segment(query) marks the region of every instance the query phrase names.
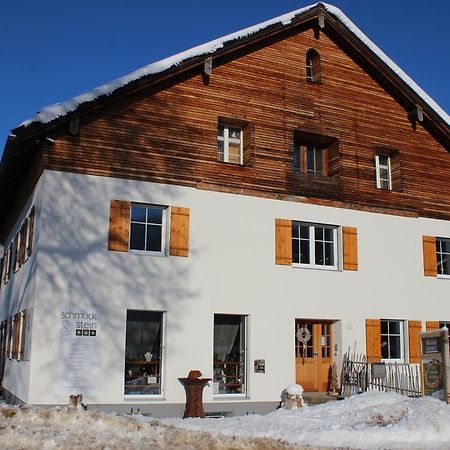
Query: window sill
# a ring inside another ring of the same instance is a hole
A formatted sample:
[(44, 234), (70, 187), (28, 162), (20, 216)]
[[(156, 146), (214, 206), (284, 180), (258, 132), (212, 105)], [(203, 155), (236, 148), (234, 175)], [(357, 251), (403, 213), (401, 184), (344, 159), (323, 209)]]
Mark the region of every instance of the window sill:
[(294, 263), (292, 265), (293, 268), (307, 269), (312, 270), (331, 271), (337, 272), (339, 269), (338, 267), (330, 266), (322, 266), (306, 265)]
[(165, 397), (162, 395), (132, 395), (134, 394), (126, 395), (125, 393), (124, 397), (124, 401), (136, 401), (140, 400), (145, 401), (166, 401)]
[(450, 280), (450, 275), (442, 274), (438, 274), (437, 277), (439, 279), (443, 279)]
[(229, 400), (233, 401), (244, 400), (250, 400), (249, 396), (245, 394), (213, 394), (213, 400), (216, 401), (216, 400), (220, 401)]
[(243, 163), (236, 163), (223, 161), (217, 160), (215, 161), (221, 165), (224, 165), (232, 167), (248, 167), (250, 166)]
[(140, 255), (142, 256), (161, 257), (165, 257), (169, 256), (167, 252), (161, 253), (148, 251), (142, 250), (129, 249), (128, 252), (130, 254)]

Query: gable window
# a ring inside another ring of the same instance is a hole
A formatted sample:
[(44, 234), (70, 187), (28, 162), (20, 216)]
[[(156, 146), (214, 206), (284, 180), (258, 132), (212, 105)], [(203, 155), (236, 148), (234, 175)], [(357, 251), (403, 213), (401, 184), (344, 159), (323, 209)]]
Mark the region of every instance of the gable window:
[(243, 164), (243, 130), (241, 126), (219, 123), (218, 128), (217, 144), (218, 160), (223, 162), (241, 165)]
[(307, 81), (314, 82), (321, 82), (321, 67), (320, 56), (318, 52), (314, 49), (310, 49), (306, 54), (306, 77)]
[(214, 314), (213, 373), (213, 393), (217, 395), (241, 394), (245, 394), (246, 390), (246, 316), (242, 315)]
[(166, 252), (166, 216), (167, 208), (153, 205), (147, 205), (131, 204), (131, 210), (130, 233), (130, 250), (138, 250), (148, 252), (154, 254), (164, 255)]
[(391, 169), (391, 159), (390, 155), (376, 154), (375, 156), (376, 174), (376, 178), (377, 188), (382, 189), (388, 190), (392, 190)]
[(380, 319), (381, 333), (381, 355), (382, 359), (395, 360), (404, 360), (404, 342), (403, 321), (384, 319)]
[(336, 269), (338, 268), (337, 253), (337, 226), (314, 224), (299, 222), (292, 222), (292, 262), (301, 266)]
[(305, 130), (295, 129), (293, 135), (293, 169), (296, 174), (303, 174), (311, 176), (310, 181), (314, 181), (314, 177), (318, 177), (317, 180), (321, 177), (338, 178), (341, 170), (341, 164), (339, 148), (339, 140), (334, 137), (312, 133)]
[(163, 312), (132, 310), (127, 310), (125, 359), (124, 388), (125, 395), (160, 395), (162, 391), (161, 377), (162, 373), (162, 356), (163, 346), (162, 342)]
[(450, 239), (445, 238), (441, 238), (437, 237), (436, 240), (436, 246), (437, 268), (437, 275), (450, 276)]
[(312, 144), (303, 145), (301, 144), (294, 147), (294, 169), (299, 172), (314, 175), (320, 175), (325, 176), (328, 174), (327, 167), (328, 158), (327, 149), (318, 145)]

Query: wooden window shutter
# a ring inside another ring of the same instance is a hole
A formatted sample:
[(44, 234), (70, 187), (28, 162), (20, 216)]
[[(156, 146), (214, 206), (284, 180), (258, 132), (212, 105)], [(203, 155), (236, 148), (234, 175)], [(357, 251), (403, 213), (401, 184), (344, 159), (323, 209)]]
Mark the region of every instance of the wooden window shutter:
[(31, 256), (33, 249), (34, 228), (35, 224), (35, 207), (33, 206), (30, 212), (28, 219), (28, 233), (27, 248), (26, 253), (27, 251), (27, 256)]
[(128, 252), (129, 244), (130, 216), (131, 202), (119, 200), (111, 200), (110, 207), (109, 235), (108, 242), (108, 251)]
[(292, 221), (288, 219), (281, 219), (277, 218), (275, 221), (275, 264), (280, 265), (292, 265)]
[(6, 352), (6, 356), (7, 358), (11, 358), (12, 345), (13, 335), (13, 320), (11, 316), (8, 320), (7, 324), (8, 328), (8, 338)]
[(243, 127), (243, 133), (242, 131), (243, 139), (243, 165), (247, 166), (251, 166), (253, 162), (253, 123), (249, 123)]
[(4, 363), (6, 358), (6, 321), (2, 321), (0, 325), (0, 383), (1, 383), (3, 372)]
[(4, 256), (0, 258), (0, 293), (3, 283), (3, 276), (4, 260), (5, 260)]
[(426, 276), (437, 277), (437, 267), (436, 244), (436, 238), (433, 236), (422, 236), (423, 244), (423, 253), (424, 275)]
[(178, 256), (187, 257), (189, 252), (189, 232), (190, 212), (189, 208), (178, 207), (172, 206), (171, 209), (170, 236), (170, 248), (169, 253), (173, 256)]
[(320, 56), (317, 52), (317, 51), (310, 49), (307, 54), (307, 58), (310, 60), (311, 68), (311, 77), (310, 81), (317, 82), (321, 82), (322, 78), (321, 71), (321, 65)]
[(381, 323), (379, 319), (366, 319), (366, 347), (367, 359), (369, 363), (381, 361)]
[(12, 353), (12, 359), (18, 359), (19, 346), (20, 332), (20, 313), (18, 313), (14, 315), (13, 320), (13, 334)]
[(22, 225), (21, 227), (20, 234), (20, 238), (19, 259), (19, 267), (25, 262), (26, 258), (26, 248), (27, 244), (26, 241), (27, 235), (28, 219), (26, 219)]
[(13, 243), (12, 241), (8, 248), (8, 264), (6, 278), (6, 279), (8, 282), (11, 277), (13, 268)]
[(436, 330), (440, 329), (440, 326), (438, 321), (426, 321), (426, 331)]
[(14, 244), (13, 263), (13, 270), (15, 273), (18, 269), (19, 265), (19, 260), (20, 254), (19, 256), (20, 240), (20, 233), (18, 232), (14, 240)]
[(321, 152), (322, 154), (322, 172), (323, 176), (328, 176), (328, 171), (329, 173), (328, 166), (328, 158), (329, 160), (328, 150), (327, 148), (323, 148)]
[(422, 330), (422, 325), (421, 321), (408, 321), (408, 326), (409, 348), (409, 363), (420, 363), (420, 341), (419, 334)]
[(343, 270), (358, 271), (358, 257), (357, 234), (357, 228), (353, 227), (342, 227), (343, 243)]
[(25, 357), (26, 345), (27, 320), (28, 316), (27, 310), (26, 309), (21, 313), (22, 317), (21, 338), (20, 342), (19, 355), (19, 359), (24, 360)]

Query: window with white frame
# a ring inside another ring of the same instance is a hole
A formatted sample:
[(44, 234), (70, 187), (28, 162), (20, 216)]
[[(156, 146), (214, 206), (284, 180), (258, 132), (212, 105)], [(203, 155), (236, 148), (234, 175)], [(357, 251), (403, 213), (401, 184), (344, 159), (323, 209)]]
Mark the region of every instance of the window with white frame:
[(217, 144), (218, 160), (223, 162), (241, 165), (243, 164), (243, 132), (242, 127), (234, 125), (230, 125), (219, 123), (218, 128)]
[(399, 320), (381, 319), (380, 323), (381, 327), (381, 358), (387, 360), (404, 360), (404, 322)]
[(391, 159), (389, 155), (381, 154), (376, 154), (375, 156), (376, 174), (376, 178), (377, 188), (387, 190), (392, 190), (391, 169)]
[(130, 250), (136, 250), (145, 252), (156, 255), (166, 255), (166, 232), (167, 208), (161, 206), (151, 205), (131, 204), (130, 235), (129, 243)]
[(338, 269), (337, 239), (337, 233), (338, 227), (330, 225), (315, 224), (300, 222), (292, 222), (292, 259), (293, 263), (302, 266), (318, 268)]
[(246, 394), (246, 316), (242, 315), (214, 314), (213, 372), (213, 393), (217, 395), (240, 394)]
[(438, 275), (450, 276), (450, 239), (445, 238), (441, 238), (437, 237), (436, 240), (436, 245), (437, 267), (437, 271)]

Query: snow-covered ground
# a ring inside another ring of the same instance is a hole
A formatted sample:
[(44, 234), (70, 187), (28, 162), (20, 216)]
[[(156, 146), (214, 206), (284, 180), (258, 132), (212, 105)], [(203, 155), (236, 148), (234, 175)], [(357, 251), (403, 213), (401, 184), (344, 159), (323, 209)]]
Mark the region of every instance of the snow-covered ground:
[(158, 420), (140, 416), (121, 416), (93, 411), (69, 411), (65, 408), (42, 409), (30, 406), (16, 407), (3, 404), (0, 408), (0, 449), (65, 449), (69, 448), (100, 449), (207, 449), (211, 450), (234, 449), (326, 449), (450, 449), (450, 407), (441, 401), (429, 398), (410, 399), (397, 394), (372, 391), (340, 401), (292, 410), (281, 409), (264, 416), (256, 415), (218, 419), (168, 419)]

